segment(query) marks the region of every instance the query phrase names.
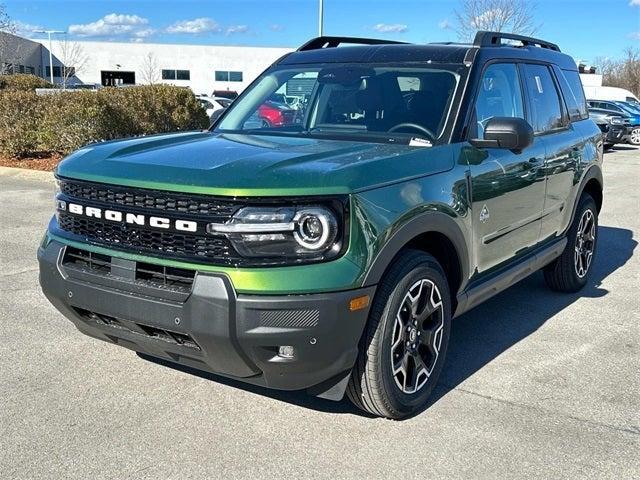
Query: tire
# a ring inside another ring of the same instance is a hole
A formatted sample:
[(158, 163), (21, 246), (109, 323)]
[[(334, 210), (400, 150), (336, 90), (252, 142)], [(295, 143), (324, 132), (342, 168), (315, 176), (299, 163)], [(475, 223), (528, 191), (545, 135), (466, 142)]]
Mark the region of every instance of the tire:
[[(399, 256), (382, 280), (372, 306), (368, 322), (359, 345), (359, 354), (348, 384), (347, 395), (356, 406), (371, 414), (392, 419), (401, 419), (415, 414), (426, 408), (428, 398), (436, 384), (444, 363), (451, 327), (451, 303), (449, 289), (444, 271), (434, 257), (421, 251), (407, 250)], [(414, 312), (418, 314), (418, 321), (414, 323)]]
[(571, 293), (579, 291), (588, 281), (596, 251), (597, 243), (598, 215), (596, 203), (589, 194), (584, 193), (580, 199), (578, 207), (567, 237), (567, 245), (560, 257), (543, 269), (545, 281), (550, 288), (555, 291)]
[(611, 150), (614, 146), (614, 144), (606, 143), (603, 146), (604, 151), (606, 151)]
[(633, 145), (640, 145), (640, 126), (634, 126), (632, 130), (631, 131), (629, 138), (629, 143)]

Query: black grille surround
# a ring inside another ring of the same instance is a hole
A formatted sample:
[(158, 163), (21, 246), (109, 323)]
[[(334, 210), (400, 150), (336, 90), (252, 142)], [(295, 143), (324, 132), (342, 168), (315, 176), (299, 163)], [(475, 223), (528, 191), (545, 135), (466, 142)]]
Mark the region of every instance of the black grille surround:
[(126, 252), (217, 266), (267, 266), (316, 263), (325, 259), (303, 259), (285, 262), (282, 258), (249, 258), (241, 256), (227, 237), (222, 234), (214, 235), (206, 233), (204, 226), (209, 223), (225, 223), (244, 206), (290, 205), (326, 204), (339, 213), (344, 222), (341, 229), (339, 257), (346, 251), (348, 226), (348, 197), (275, 197), (253, 198), (220, 197), (198, 194), (188, 194), (133, 187), (110, 185), (57, 177), (60, 188), (57, 200), (70, 204), (74, 203), (87, 207), (94, 207), (102, 211), (111, 210), (128, 214), (161, 217), (172, 221), (176, 220), (198, 222), (197, 231), (191, 232), (163, 229), (87, 216), (58, 208), (56, 223), (52, 224), (52, 233), (71, 240)]
[(63, 179), (59, 179), (61, 194), (74, 199), (106, 204), (113, 208), (120, 207), (127, 207), (142, 208), (148, 211), (158, 211), (205, 215), (212, 221), (227, 221), (242, 206), (241, 202), (203, 195), (187, 195), (178, 193), (136, 188), (107, 185)]

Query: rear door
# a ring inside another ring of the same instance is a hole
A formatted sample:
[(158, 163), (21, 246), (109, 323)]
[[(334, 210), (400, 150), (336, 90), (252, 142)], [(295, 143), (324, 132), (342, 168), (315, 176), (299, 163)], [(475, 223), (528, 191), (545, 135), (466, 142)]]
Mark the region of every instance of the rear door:
[(559, 83), (551, 66), (540, 64), (523, 64), (522, 68), (526, 82), (531, 123), (536, 136), (542, 140), (545, 148), (544, 168), (546, 180), (546, 187), (541, 225), (540, 238), (543, 241), (563, 231), (573, 206), (572, 193), (578, 167), (584, 146), (583, 137), (571, 122), (562, 97)]

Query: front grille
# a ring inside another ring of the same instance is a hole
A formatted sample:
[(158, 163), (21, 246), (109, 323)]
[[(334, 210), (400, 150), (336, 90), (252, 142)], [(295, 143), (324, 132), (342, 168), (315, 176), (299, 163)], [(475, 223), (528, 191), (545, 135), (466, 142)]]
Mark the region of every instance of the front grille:
[(158, 255), (216, 265), (240, 265), (243, 260), (226, 237), (206, 234), (203, 227), (210, 222), (223, 223), (230, 219), (236, 211), (244, 206), (245, 201), (199, 195), (181, 194), (129, 187), (114, 186), (66, 179), (60, 179), (61, 198), (67, 202), (98, 208), (104, 211), (109, 209), (143, 215), (147, 217), (158, 216), (173, 220), (194, 221), (198, 223), (197, 232), (185, 232), (174, 229), (153, 228), (148, 225), (136, 225), (80, 215), (64, 210), (58, 211), (58, 228), (76, 240), (134, 253)]
[(239, 258), (227, 238), (201, 235), (192, 235), (128, 227), (123, 229), (119, 223), (109, 223), (92, 218), (86, 218), (67, 213), (59, 212), (58, 224), (61, 229), (75, 235), (87, 238), (96, 243), (105, 244), (111, 247), (132, 251), (163, 253), (171, 256), (203, 259), (214, 259), (219, 263), (232, 264)]
[(61, 192), (69, 197), (107, 204), (113, 207), (120, 206), (137, 207), (153, 211), (162, 211), (205, 215), (211, 218), (211, 221), (226, 221), (241, 207), (237, 202), (201, 195), (187, 195), (170, 192), (165, 192), (127, 187), (110, 186), (86, 182), (80, 182), (61, 179), (60, 184)]

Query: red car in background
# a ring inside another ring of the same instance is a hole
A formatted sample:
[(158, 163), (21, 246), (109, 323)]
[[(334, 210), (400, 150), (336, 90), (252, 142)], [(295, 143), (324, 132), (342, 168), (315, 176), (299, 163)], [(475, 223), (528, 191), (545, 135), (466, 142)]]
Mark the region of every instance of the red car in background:
[(283, 103), (268, 100), (258, 108), (258, 115), (263, 123), (262, 127), (279, 127), (296, 123), (296, 118), (297, 110), (292, 109), (287, 105)]

